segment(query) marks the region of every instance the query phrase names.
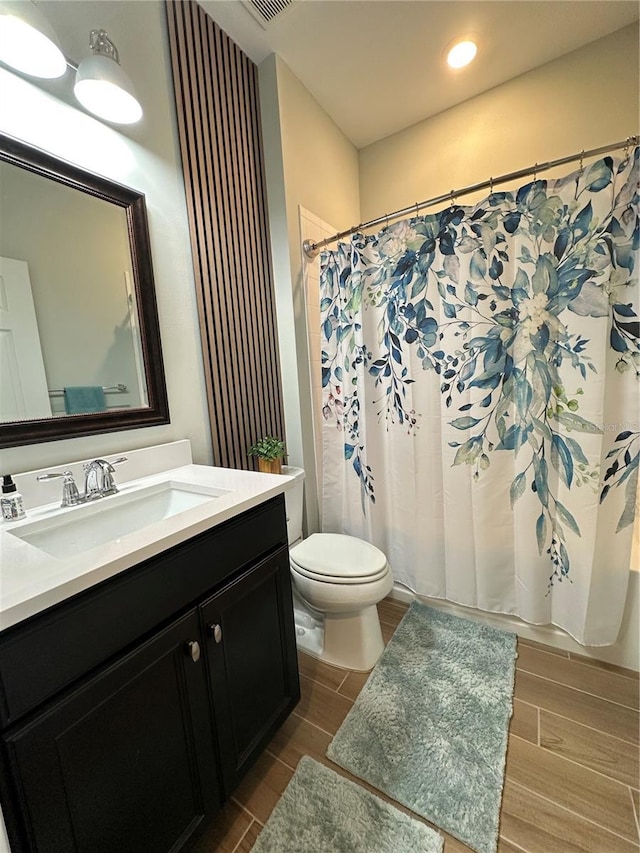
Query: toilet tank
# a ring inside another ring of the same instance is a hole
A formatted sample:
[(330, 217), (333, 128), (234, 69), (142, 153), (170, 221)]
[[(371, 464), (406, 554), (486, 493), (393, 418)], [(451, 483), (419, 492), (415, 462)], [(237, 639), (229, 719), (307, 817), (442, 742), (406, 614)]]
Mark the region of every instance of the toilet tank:
[(288, 540), (290, 547), (298, 540), (302, 538), (303, 499), (303, 490), (305, 473), (303, 469), (290, 466), (283, 466), (283, 473), (294, 478), (288, 482), (285, 491), (285, 498), (288, 534)]

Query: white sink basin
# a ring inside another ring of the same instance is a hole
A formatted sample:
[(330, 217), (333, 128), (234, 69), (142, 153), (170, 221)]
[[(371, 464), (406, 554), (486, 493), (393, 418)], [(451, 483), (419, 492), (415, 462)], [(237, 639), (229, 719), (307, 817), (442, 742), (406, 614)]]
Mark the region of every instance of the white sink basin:
[(105, 544), (119, 541), (124, 537), (148, 526), (228, 494), (228, 490), (210, 486), (168, 482), (163, 482), (146, 488), (101, 499), (44, 519), (12, 529), (9, 533), (57, 558), (71, 557)]

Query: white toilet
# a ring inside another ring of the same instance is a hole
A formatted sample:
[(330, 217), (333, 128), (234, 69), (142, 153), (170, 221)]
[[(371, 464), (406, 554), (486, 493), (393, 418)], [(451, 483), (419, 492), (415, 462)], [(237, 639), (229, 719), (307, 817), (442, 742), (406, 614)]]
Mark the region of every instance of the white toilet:
[(287, 466), (283, 472), (294, 477), (285, 493), (291, 570), (293, 584), (296, 628), (298, 645), (306, 652), (335, 666), (362, 671), (371, 670), (384, 648), (376, 605), (392, 590), (393, 576), (384, 554), (368, 542), (345, 534), (315, 533), (302, 541), (302, 522), (304, 470)]

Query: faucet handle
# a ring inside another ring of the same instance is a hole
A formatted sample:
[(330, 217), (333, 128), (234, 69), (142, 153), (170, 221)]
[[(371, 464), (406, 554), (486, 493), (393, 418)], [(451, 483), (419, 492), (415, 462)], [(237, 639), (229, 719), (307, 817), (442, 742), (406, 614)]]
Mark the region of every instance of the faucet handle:
[(61, 478), (64, 476), (63, 472), (46, 472), (48, 473), (38, 475), (36, 478), (38, 482), (42, 482)]
[(114, 466), (122, 463), (128, 460), (128, 457), (124, 456), (113, 460), (107, 460), (100, 458), (83, 463), (83, 470), (87, 471), (91, 468), (97, 466), (104, 470), (112, 471)]
[(103, 481), (102, 486), (102, 495), (109, 495), (118, 493), (118, 488), (114, 480), (112, 475), (115, 471), (114, 466), (127, 461), (127, 457), (120, 457), (112, 461), (98, 460), (102, 466)]
[(62, 472), (49, 472), (37, 476), (37, 481), (42, 482), (63, 478), (63, 487), (61, 507), (75, 506), (83, 501), (77, 488), (72, 472), (67, 470)]
[(106, 460), (99, 458), (86, 462), (84, 462), (82, 467), (85, 472), (92, 470), (98, 469), (103, 469), (110, 465)]

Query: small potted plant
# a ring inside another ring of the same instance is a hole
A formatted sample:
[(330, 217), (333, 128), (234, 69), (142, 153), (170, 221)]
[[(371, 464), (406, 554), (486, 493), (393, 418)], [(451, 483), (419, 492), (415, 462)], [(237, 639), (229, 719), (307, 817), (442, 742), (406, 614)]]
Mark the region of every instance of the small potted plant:
[(258, 461), (258, 470), (265, 473), (282, 473), (282, 459), (286, 453), (285, 443), (280, 439), (273, 436), (267, 435), (255, 443), (248, 451), (248, 455), (257, 457)]

